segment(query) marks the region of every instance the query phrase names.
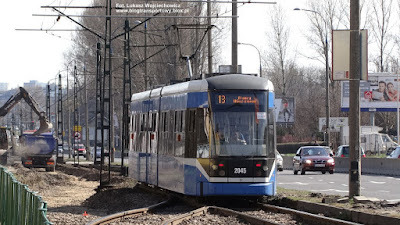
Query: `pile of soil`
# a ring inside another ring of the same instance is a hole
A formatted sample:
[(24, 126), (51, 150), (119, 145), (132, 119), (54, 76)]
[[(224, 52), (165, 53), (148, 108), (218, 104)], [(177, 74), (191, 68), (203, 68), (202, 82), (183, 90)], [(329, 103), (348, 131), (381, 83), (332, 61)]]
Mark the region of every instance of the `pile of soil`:
[[(48, 210), (47, 216), (50, 221), (55, 224), (84, 224), (104, 216), (117, 212), (145, 207), (165, 200), (163, 196), (148, 193), (137, 187), (136, 182), (129, 178), (122, 176), (117, 172), (111, 172), (111, 186), (104, 189), (99, 189), (99, 170), (92, 168), (82, 167), (65, 164), (57, 166), (56, 172), (47, 172), (43, 169), (29, 169), (25, 168), (20, 164), (16, 164), (7, 168), (12, 173), (13, 173), (17, 180), (24, 184), (28, 185), (30, 189), (38, 193), (47, 203)], [(391, 204), (384, 201), (369, 203), (328, 203), (334, 206), (387, 216), (400, 217), (400, 204)], [(319, 193), (313, 193), (302, 191), (279, 189), (277, 196), (271, 197), (267, 197), (265, 200), (270, 202), (279, 201), (285, 198), (297, 200), (304, 200), (320, 203), (327, 199), (332, 199), (339, 198), (339, 196), (326, 195)], [(108, 172), (103, 174), (108, 177)]]
[[(99, 170), (94, 168), (76, 167), (67, 164), (59, 165), (55, 172), (47, 172), (43, 169), (31, 169), (25, 168), (20, 164), (16, 164), (7, 168), (10, 172), (14, 174), (15, 178), (22, 183), (28, 185), (30, 189), (36, 192), (47, 204), (47, 217), (49, 221), (55, 224), (84, 224), (107, 215), (118, 212), (152, 205), (164, 200), (162, 196), (147, 193), (136, 187), (136, 182), (129, 178), (121, 176), (116, 172), (111, 172), (111, 186), (105, 189), (99, 189)], [(108, 176), (107, 172), (104, 176)]]

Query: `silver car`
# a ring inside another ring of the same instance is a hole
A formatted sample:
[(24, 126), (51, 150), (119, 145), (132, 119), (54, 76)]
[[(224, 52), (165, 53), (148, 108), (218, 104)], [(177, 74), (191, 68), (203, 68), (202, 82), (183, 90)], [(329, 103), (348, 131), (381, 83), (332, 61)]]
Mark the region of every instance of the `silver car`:
[(400, 158), (400, 147), (396, 147), (390, 154), (390, 155), (386, 157), (388, 158)]

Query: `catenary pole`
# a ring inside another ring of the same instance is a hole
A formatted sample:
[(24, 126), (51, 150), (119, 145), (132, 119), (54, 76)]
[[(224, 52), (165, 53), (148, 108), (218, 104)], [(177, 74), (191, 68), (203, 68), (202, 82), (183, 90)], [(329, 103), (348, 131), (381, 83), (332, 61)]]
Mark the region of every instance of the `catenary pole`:
[(237, 10), (237, 0), (232, 0), (232, 44), (231, 42), (232, 46), (232, 66), (234, 71), (231, 72), (236, 73), (238, 72), (238, 43), (238, 29)]
[(361, 162), (360, 159), (360, 118), (359, 116), (360, 112), (359, 101), (360, 71), (360, 41), (359, 22), (360, 20), (359, 13), (360, 15), (359, 0), (351, 0), (350, 3), (350, 82), (350, 98), (349, 129), (349, 137), (351, 137), (349, 142), (350, 146), (349, 158), (350, 162), (349, 177), (349, 198), (360, 195)]

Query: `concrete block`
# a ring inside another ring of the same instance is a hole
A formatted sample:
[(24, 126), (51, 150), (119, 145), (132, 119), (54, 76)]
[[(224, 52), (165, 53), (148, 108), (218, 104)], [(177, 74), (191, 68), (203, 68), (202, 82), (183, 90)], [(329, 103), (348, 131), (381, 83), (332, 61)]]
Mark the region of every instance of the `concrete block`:
[(337, 199), (337, 203), (345, 203), (349, 202), (349, 198), (347, 197), (343, 197), (345, 198), (341, 198)]
[(380, 200), (376, 198), (367, 197), (363, 196), (355, 196), (354, 199), (355, 203), (366, 203), (379, 202)]

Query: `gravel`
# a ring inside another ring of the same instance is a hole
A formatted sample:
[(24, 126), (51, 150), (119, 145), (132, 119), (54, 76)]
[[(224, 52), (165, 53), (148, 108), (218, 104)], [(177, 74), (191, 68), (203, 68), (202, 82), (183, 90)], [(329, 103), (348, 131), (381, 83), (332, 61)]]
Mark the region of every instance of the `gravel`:
[(242, 213), (250, 215), (255, 217), (258, 218), (275, 222), (276, 223), (288, 225), (297, 224), (297, 222), (292, 216), (288, 214), (276, 213), (266, 212), (262, 210), (254, 210), (249, 211), (242, 211)]
[[(114, 185), (110, 188), (98, 190), (99, 183), (98, 179), (99, 175), (99, 171), (93, 168), (77, 167), (70, 165), (60, 165), (55, 172), (47, 172), (43, 169), (29, 169), (25, 168), (19, 164), (16, 164), (7, 168), (20, 182), (28, 185), (30, 189), (38, 193), (48, 205), (47, 217), (52, 223), (63, 225), (85, 224), (101, 217), (118, 212), (150, 206), (165, 200), (165, 197), (145, 192), (137, 186), (135, 181), (129, 178), (120, 176), (118, 173), (112, 173), (111, 183)], [(141, 215), (111, 224), (160, 224), (164, 221), (172, 218), (194, 209), (186, 206), (177, 205), (156, 212)], [(246, 224), (234, 217), (226, 217), (210, 214), (206, 214), (183, 222), (182, 224), (228, 224), (232, 225), (239, 224)], [(270, 213), (259, 210), (242, 210), (242, 212), (256, 217), (275, 221), (280, 224), (296, 224), (290, 215)], [(383, 214), (395, 214), (399, 212), (400, 205), (387, 206), (385, 205), (367, 204), (355, 204), (348, 207)], [(307, 198), (315, 198), (312, 196), (307, 196)]]
[(38, 193), (47, 203), (47, 217), (49, 221), (55, 224), (66, 225), (81, 225), (110, 214), (122, 211), (139, 208), (155, 204), (159, 202), (164, 201), (164, 197), (147, 193), (136, 187), (136, 183), (129, 178), (118, 176), (116, 173), (112, 174), (112, 183), (115, 184), (112, 188), (104, 189), (100, 191), (96, 191), (99, 185), (99, 181), (95, 181), (98, 176), (98, 170), (81, 167), (74, 167), (71, 165), (62, 165), (57, 168), (56, 172), (47, 172), (43, 169), (29, 169), (25, 168), (18, 163), (8, 168), (20, 182), (28, 185), (30, 189)]

